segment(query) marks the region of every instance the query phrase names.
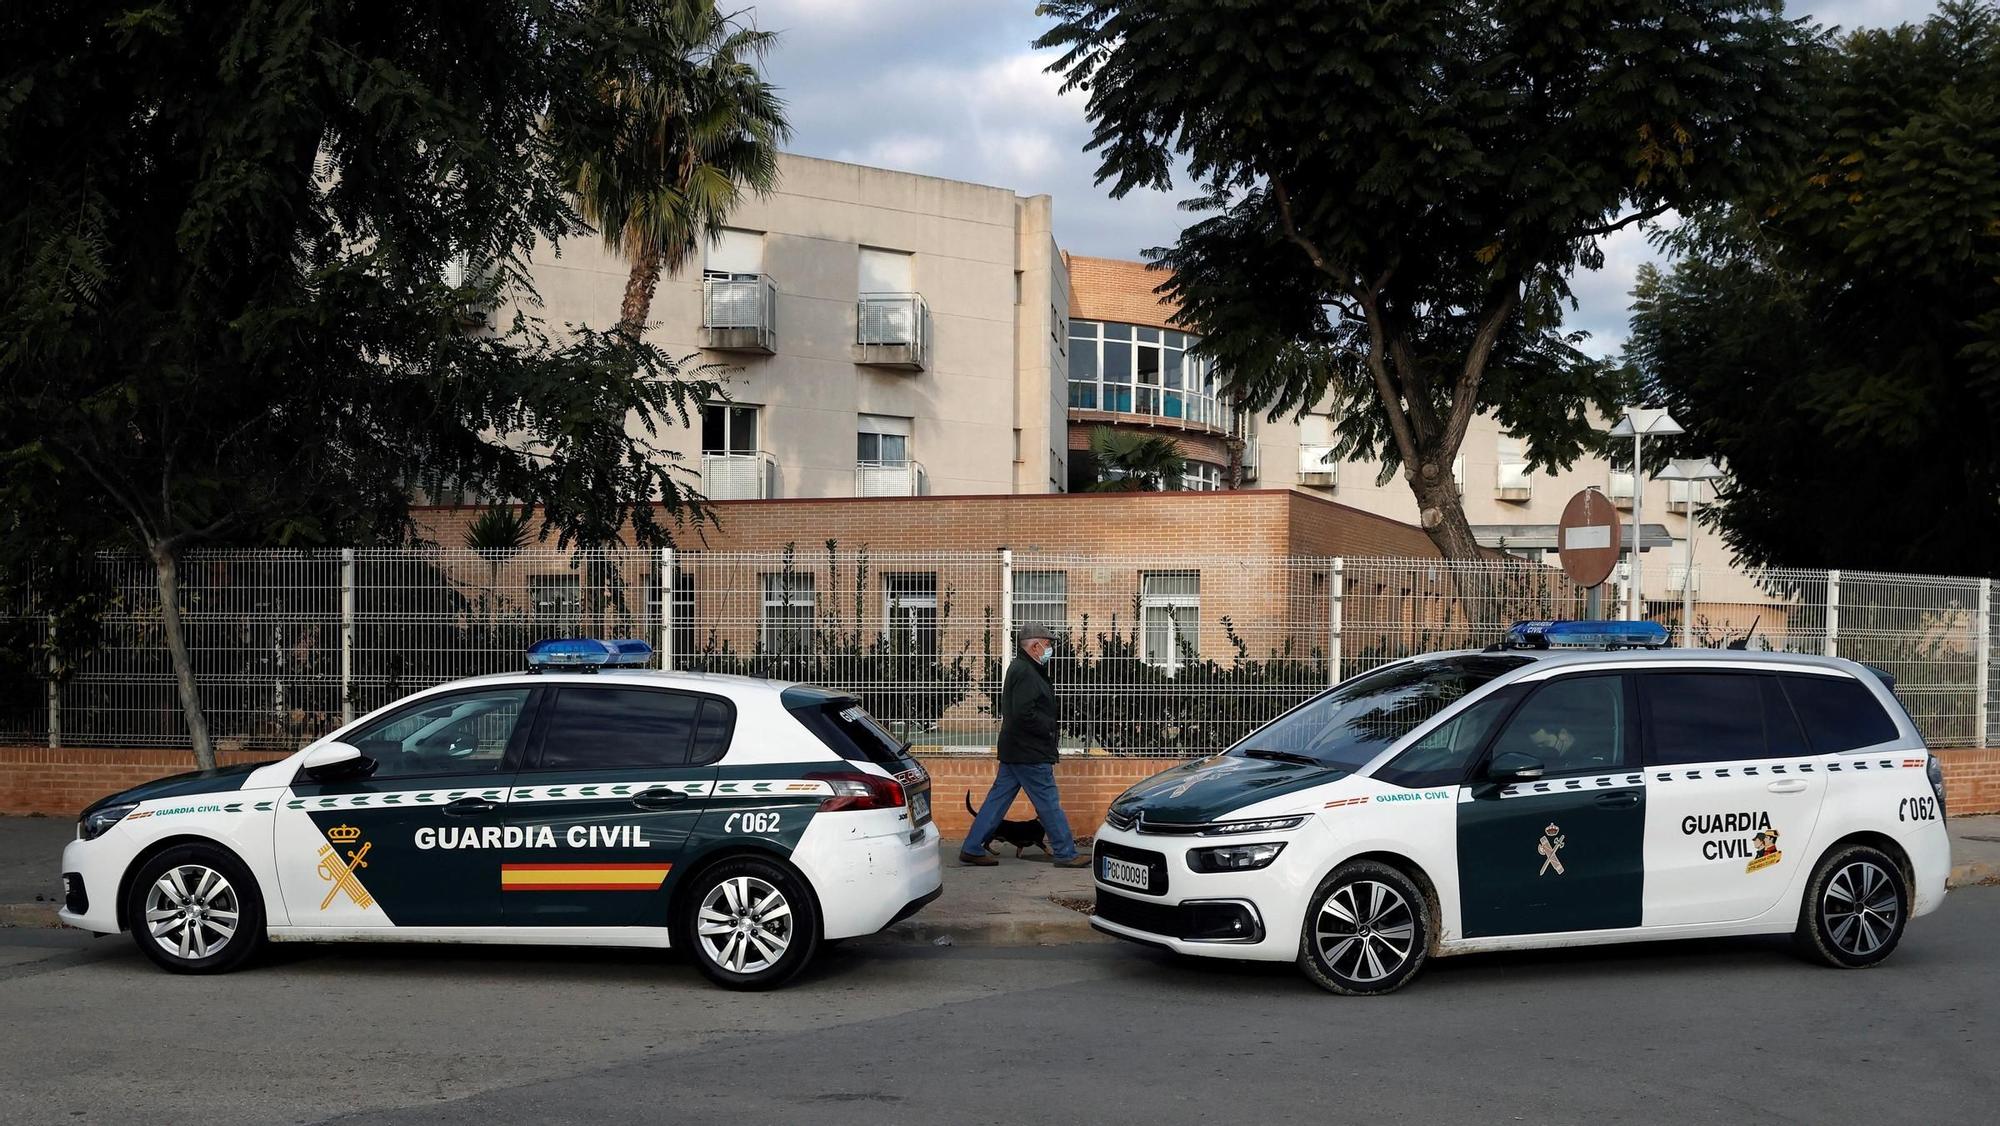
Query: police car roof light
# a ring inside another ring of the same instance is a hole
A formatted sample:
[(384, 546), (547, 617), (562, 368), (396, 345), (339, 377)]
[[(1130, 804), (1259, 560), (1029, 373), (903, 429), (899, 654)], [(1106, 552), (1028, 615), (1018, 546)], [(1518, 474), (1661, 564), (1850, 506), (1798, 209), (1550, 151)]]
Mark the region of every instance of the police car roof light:
[(557, 638), (538, 641), (526, 650), (526, 659), (529, 670), (562, 669), (594, 670), (607, 667), (642, 667), (649, 664), (653, 655), (652, 647), (642, 640), (630, 639), (611, 641), (588, 638)]
[(1647, 621), (1564, 621), (1526, 621), (1517, 623), (1509, 630), (1505, 645), (1509, 648), (1657, 648), (1665, 646), (1669, 639), (1669, 631), (1659, 623)]

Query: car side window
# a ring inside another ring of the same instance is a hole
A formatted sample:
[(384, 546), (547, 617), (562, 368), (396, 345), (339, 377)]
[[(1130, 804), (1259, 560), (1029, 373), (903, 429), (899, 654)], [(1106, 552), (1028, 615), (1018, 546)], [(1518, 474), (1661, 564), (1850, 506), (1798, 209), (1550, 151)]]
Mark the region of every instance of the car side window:
[(1628, 709), (1623, 676), (1613, 674), (1563, 677), (1543, 684), (1510, 718), (1492, 745), (1491, 757), (1514, 751), (1540, 761), (1548, 775), (1602, 772), (1626, 766)]
[(1805, 730), (1815, 753), (1839, 753), (1894, 740), (1899, 734), (1897, 726), (1870, 690), (1852, 677), (1799, 674), (1786, 674), (1779, 678)]
[(532, 688), (512, 688), (454, 694), (426, 701), (394, 713), (352, 734), (347, 740), (375, 762), (374, 779), (428, 775), (491, 772), (499, 769), (526, 707)]
[(1804, 756), (1811, 752), (1775, 677), (1757, 674), (1695, 671), (1663, 672), (1640, 673), (1638, 680), (1648, 723), (1647, 762), (1656, 766)]
[(682, 766), (692, 763), (699, 731), (704, 751), (713, 750), (719, 738), (715, 728), (701, 722), (706, 701), (703, 697), (658, 689), (565, 686), (557, 692), (543, 738), (537, 770), (566, 770)]
[(1462, 782), (1488, 737), (1519, 697), (1513, 691), (1503, 690), (1473, 704), (1448, 721), (1423, 736), (1372, 776), (1393, 785), (1411, 788), (1457, 785)]

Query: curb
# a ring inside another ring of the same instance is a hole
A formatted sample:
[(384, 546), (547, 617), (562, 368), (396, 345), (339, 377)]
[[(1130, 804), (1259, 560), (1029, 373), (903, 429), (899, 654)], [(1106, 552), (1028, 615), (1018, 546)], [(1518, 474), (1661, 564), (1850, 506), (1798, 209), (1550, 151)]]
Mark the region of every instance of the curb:
[(2000, 884), (2000, 861), (1977, 861), (1953, 866), (1947, 881), (1948, 890), (1974, 886), (1982, 886)]
[(54, 928), (62, 926), (56, 914), (58, 907), (52, 903), (0, 904), (0, 927), (27, 928)]
[(1074, 919), (1026, 919), (1002, 916), (961, 923), (949, 923), (914, 919), (895, 924), (879, 934), (858, 941), (894, 945), (1040, 946), (1107, 940), (1091, 927), (1085, 914), (1075, 913)]

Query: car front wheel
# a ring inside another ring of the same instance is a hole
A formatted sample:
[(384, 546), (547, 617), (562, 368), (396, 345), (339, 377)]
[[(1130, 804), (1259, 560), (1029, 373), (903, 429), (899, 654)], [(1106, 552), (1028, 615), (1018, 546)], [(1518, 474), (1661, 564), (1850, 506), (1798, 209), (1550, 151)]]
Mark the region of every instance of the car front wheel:
[(1837, 968), (1864, 968), (1881, 962), (1898, 946), (1909, 914), (1910, 895), (1907, 880), (1899, 863), (1878, 849), (1862, 844), (1837, 850), (1822, 860), (1808, 883), (1796, 939), (1805, 953), (1813, 959)]
[(126, 916), (134, 938), (143, 953), (163, 969), (178, 973), (203, 974), (227, 972), (241, 966), (261, 945), (265, 937), (264, 912), (254, 878), (236, 857), (218, 846), (191, 844), (172, 847), (147, 860), (134, 875), (127, 895)]
[(725, 861), (702, 873), (686, 898), (678, 936), (706, 977), (726, 988), (751, 991), (778, 987), (796, 975), (812, 957), (820, 941), (816, 908), (809, 889), (798, 875), (777, 863), (757, 857), (742, 857)]
[(1298, 965), (1315, 983), (1332, 992), (1350, 995), (1371, 995), (1391, 992), (1411, 980), (1426, 959), (1432, 926), (1427, 898), (1407, 875), (1382, 863), (1356, 860), (1338, 867), (1320, 886), (1311, 901), (1302, 928)]

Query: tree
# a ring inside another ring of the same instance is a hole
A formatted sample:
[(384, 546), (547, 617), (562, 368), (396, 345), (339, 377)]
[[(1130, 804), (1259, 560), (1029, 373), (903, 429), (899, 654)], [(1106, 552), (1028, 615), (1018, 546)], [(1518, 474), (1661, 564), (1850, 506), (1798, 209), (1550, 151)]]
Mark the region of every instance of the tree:
[(1090, 448), (1098, 476), (1091, 489), (1097, 491), (1152, 492), (1178, 490), (1186, 470), (1186, 461), (1177, 442), (1167, 437), (1139, 434), (1100, 426), (1091, 431)]
[(1119, 196), (1137, 187), (1171, 188), (1177, 159), (1203, 190), (1185, 206), (1207, 214), (1151, 259), (1173, 272), (1163, 287), (1246, 406), (1278, 413), (1332, 400), (1339, 457), (1377, 458), (1410, 482), (1429, 538), (1448, 559), (1478, 554), (1450, 469), (1471, 419), (1488, 412), (1526, 441), (1530, 465), (1563, 466), (1595, 442), (1593, 414), (1609, 414), (1628, 390), (1618, 372), (1585, 356), (1560, 325), (1573, 271), (1601, 266), (1598, 237), (1739, 188), (1749, 168), (1783, 155), (1794, 128), (1797, 71), (1813, 36), (1755, 0), (1501, 0), (1483, 5), (1434, 0), (1305, 5), (1285, 0), (1048, 0), (1055, 23), (1037, 45), (1065, 49), (1052, 68), (1087, 95), (1099, 176)]
[(620, 309), (618, 329), (636, 339), (643, 332), (660, 276), (677, 271), (705, 237), (714, 237), (747, 188), (761, 195), (776, 185), (778, 147), (790, 137), (782, 103), (757, 67), (776, 37), (718, 12), (714, 0), (666, 0), (649, 12), (644, 30), (660, 44), (659, 52), (632, 56), (628, 65), (602, 74), (595, 92), (622, 125), (599, 146), (581, 145), (568, 175), (585, 213), (611, 250), (629, 256), (630, 272)]
[[(412, 493), (514, 497), (536, 507), (558, 544), (609, 542), (627, 530), (642, 543), (666, 542), (679, 522), (701, 515), (658, 436), (714, 387), (628, 335), (541, 324), (524, 266), (531, 246), (588, 233), (563, 176), (571, 153), (631, 127), (593, 95), (609, 75), (668, 66), (642, 5), (568, 0), (495, 0), (383, 8), (347, 0), (268, 5), (241, 0), (65, 3), (9, 6), (0, 24), (0, 386), (0, 495), (21, 506), (10, 522), (70, 551), (137, 548), (156, 565), (162, 629), (198, 766), (215, 762), (182, 625), (178, 565), (191, 547), (295, 545), (403, 537)], [(60, 573), (33, 543), (8, 543), (0, 563), (15, 573)], [(491, 326), (481, 309), (517, 309)], [(561, 149), (542, 124), (564, 121)]]
[(1643, 273), (1636, 294), (1629, 354), (1700, 452), (1716, 455), (1730, 472), (1709, 514), (1734, 552), (1756, 564), (2000, 575), (2000, 163), (2000, 5), (1952, 0), (1922, 25), (1854, 33), (1812, 72), (1811, 160), (1784, 168), (1726, 205), (1692, 214), (1667, 243), (1681, 255), (1668, 273)]

